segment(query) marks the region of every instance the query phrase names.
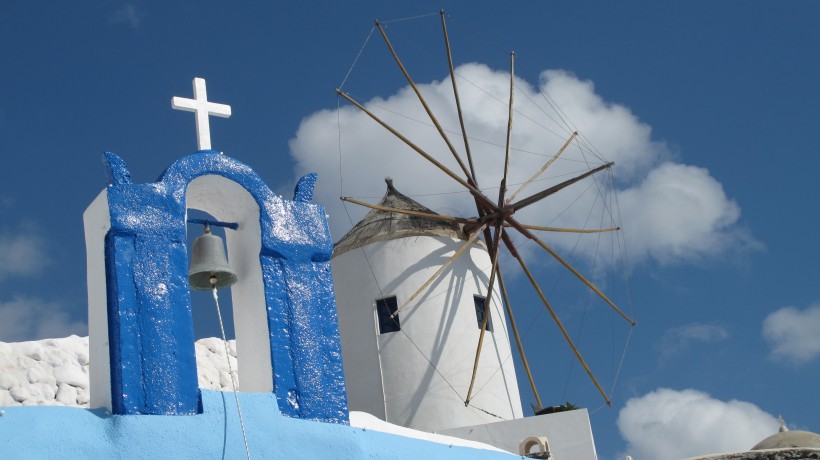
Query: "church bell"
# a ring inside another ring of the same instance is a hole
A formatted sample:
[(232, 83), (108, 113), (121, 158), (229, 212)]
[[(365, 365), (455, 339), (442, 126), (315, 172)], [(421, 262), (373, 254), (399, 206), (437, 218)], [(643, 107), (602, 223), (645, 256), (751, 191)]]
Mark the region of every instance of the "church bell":
[(191, 288), (197, 290), (210, 290), (216, 287), (217, 289), (230, 286), (237, 282), (237, 276), (228, 263), (223, 241), (220, 237), (212, 234), (207, 223), (204, 229), (204, 234), (194, 240), (189, 269), (189, 280)]

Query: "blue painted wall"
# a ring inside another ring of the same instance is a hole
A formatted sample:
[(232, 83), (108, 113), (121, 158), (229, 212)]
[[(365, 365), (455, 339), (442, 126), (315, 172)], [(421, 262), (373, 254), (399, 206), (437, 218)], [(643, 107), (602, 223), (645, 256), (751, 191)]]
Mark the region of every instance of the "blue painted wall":
[[(108, 415), (102, 409), (92, 410), (68, 407), (6, 407), (0, 419), (0, 457), (5, 460), (74, 459), (246, 459), (242, 434), (231, 394), (202, 390), (203, 414), (186, 417), (129, 416)], [(255, 459), (278, 459), (309, 460), (320, 459), (355, 460), (363, 459), (406, 460), (426, 459), (471, 460), (510, 460), (522, 457), (501, 452), (450, 446), (337, 424), (320, 423), (279, 416), (274, 394), (239, 394), (251, 457)]]
[(190, 293), (187, 274), (186, 227), (185, 219), (187, 186), (193, 179), (205, 175), (219, 175), (234, 181), (246, 189), (259, 205), (262, 237), (260, 255), (270, 335), (274, 390), (281, 414), (293, 417), (347, 424), (348, 416), (337, 317), (330, 267), (332, 244), (323, 206), (311, 203), (316, 174), (305, 176), (296, 187), (294, 201), (273, 194), (251, 167), (218, 152), (209, 150), (182, 157), (170, 166), (155, 183), (133, 184), (124, 161), (113, 153), (104, 156), (110, 182), (108, 193), (111, 227), (105, 242), (112, 394), (112, 407), (115, 414), (191, 415), (202, 411), (197, 381)]

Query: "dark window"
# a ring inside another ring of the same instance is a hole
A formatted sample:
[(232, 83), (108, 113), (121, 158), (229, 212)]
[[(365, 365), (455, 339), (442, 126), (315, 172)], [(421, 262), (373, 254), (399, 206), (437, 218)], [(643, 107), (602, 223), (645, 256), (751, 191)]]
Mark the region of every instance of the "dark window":
[[(489, 312), (486, 308), (486, 298), (478, 296), (474, 296), (474, 301), (478, 328), (481, 329), (484, 318), (485, 312)], [(492, 316), (489, 316), (487, 323), (486, 330), (489, 332), (493, 332)]]
[(379, 324), (379, 333), (383, 334), (401, 330), (399, 316), (390, 317), (395, 313), (398, 308), (396, 296), (376, 300), (376, 306)]

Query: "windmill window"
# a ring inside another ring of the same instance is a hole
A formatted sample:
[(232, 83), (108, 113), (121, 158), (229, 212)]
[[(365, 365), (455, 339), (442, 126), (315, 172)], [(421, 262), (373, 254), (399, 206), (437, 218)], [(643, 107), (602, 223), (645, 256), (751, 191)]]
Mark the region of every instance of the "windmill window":
[(399, 331), (401, 329), (399, 315), (391, 316), (397, 311), (398, 307), (397, 300), (395, 296), (385, 298), (376, 300), (376, 307), (379, 325), (379, 333), (382, 334)]
[[(477, 320), (477, 324), (479, 329), (481, 329), (484, 318), (485, 312), (487, 312), (486, 305), (486, 298), (479, 296), (474, 296), (474, 302)], [(492, 318), (491, 315), (488, 319), (486, 329), (489, 332), (493, 332), (493, 327)]]

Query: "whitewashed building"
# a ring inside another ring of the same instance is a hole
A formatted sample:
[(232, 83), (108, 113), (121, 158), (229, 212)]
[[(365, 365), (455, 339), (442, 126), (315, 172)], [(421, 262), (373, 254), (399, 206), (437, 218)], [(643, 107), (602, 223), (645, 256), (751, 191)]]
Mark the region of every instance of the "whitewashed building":
[[(332, 260), (350, 410), (370, 412), (391, 423), (427, 431), (433, 431), (521, 418), (522, 410), (505, 317), (496, 284), (491, 302), (486, 300), (491, 261), (483, 242), (476, 242), (411, 302), (406, 302), (468, 240), (457, 224), (374, 209), (336, 243)], [(434, 213), (397, 191), (388, 178), (388, 189), (379, 206)], [(464, 404), (470, 381), (484, 313), (487, 308), (491, 311), (470, 406)]]

